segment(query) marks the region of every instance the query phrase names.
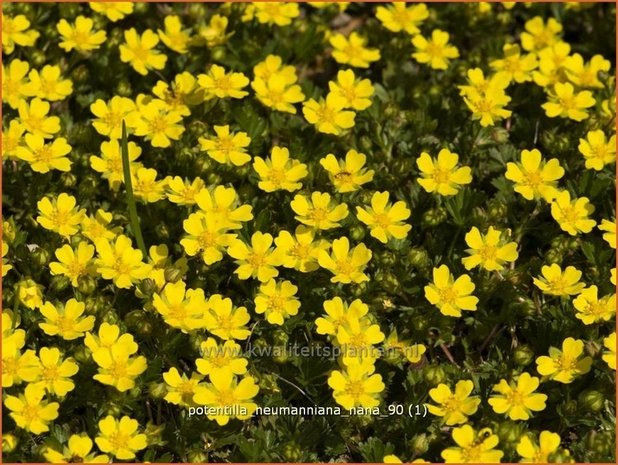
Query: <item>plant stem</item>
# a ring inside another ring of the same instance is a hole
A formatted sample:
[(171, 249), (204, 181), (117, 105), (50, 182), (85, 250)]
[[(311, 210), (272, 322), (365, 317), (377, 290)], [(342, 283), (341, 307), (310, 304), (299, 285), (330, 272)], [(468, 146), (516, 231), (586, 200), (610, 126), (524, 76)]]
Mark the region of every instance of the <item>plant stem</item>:
[(128, 146), (125, 121), (123, 119), (122, 126), (121, 153), (122, 157), (125, 188), (131, 226), (134, 235), (138, 246), (142, 253), (144, 260), (148, 256), (139, 223), (139, 219), (137, 213), (136, 204), (132, 186), (129, 157), (128, 150)]

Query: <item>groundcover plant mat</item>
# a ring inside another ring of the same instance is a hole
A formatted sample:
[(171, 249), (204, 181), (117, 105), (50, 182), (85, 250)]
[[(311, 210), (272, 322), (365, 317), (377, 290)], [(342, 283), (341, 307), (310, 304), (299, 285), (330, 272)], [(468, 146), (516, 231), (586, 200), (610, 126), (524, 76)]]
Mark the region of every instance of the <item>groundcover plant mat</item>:
[(8, 462), (615, 462), (616, 275), (615, 170), (615, 3), (91, 3), (3, 3), (2, 29), (2, 453)]

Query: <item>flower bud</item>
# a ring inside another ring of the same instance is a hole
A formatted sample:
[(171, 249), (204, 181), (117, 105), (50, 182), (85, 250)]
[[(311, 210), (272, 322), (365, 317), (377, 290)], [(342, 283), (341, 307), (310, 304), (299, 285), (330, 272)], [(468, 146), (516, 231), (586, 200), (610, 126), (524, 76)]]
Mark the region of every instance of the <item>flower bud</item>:
[[(188, 452), (188, 462), (191, 463), (208, 463), (208, 456), (203, 450), (199, 449), (193, 449)], [(191, 4), (194, 5), (196, 4)]]
[(157, 286), (154, 280), (147, 278), (140, 282), (137, 286), (137, 292), (139, 292), (143, 298), (150, 300), (153, 294), (157, 292)]
[(187, 12), (192, 21), (198, 22), (206, 16), (206, 8), (204, 4), (200, 3), (189, 3), (188, 5), (189, 7)]
[(545, 261), (550, 264), (561, 264), (563, 260), (563, 252), (557, 249), (551, 248), (546, 252), (545, 257)]
[(66, 173), (62, 173), (61, 177), (60, 178), (60, 185), (64, 187), (65, 188), (71, 188), (75, 186), (77, 182), (77, 177), (72, 173), (68, 172)]
[(360, 283), (356, 283), (351, 287), (351, 291), (352, 295), (356, 298), (359, 298), (364, 295), (367, 289), (367, 282), (364, 282)]
[(422, 218), (421, 223), (423, 227), (434, 227), (439, 225), (444, 222), (447, 218), (447, 213), (445, 209), (441, 207), (430, 209), (424, 213)]
[(418, 456), (425, 454), (429, 448), (429, 439), (426, 433), (421, 433), (423, 434), (415, 435), (410, 442), (410, 447), (413, 453), (413, 455)]
[(605, 401), (605, 396), (601, 392), (594, 390), (583, 390), (578, 397), (578, 400), (581, 408), (585, 411), (597, 412), (601, 411), (604, 405)]
[(78, 279), (78, 284), (77, 288), (79, 292), (85, 295), (90, 295), (97, 290), (97, 281), (95, 277), (89, 276), (83, 276)]
[(164, 398), (167, 393), (167, 389), (165, 383), (157, 383), (153, 382), (148, 385), (148, 390), (149, 396), (155, 399), (160, 399)]
[(87, 83), (90, 79), (90, 73), (89, 68), (85, 65), (79, 65), (73, 70), (71, 74), (71, 78), (75, 84), (82, 84)]
[(362, 226), (357, 224), (357, 225), (352, 226), (349, 231), (349, 235), (352, 240), (356, 242), (363, 240), (366, 234), (366, 229)]
[(218, 62), (219, 62), (225, 58), (226, 54), (226, 52), (225, 47), (221, 46), (217, 46), (212, 49), (211, 54), (213, 61)]
[(506, 204), (502, 201), (495, 199), (493, 199), (488, 202), (487, 214), (492, 222), (501, 222), (505, 219), (508, 212), (508, 208)]
[(213, 185), (218, 185), (222, 183), (222, 179), (220, 175), (214, 172), (210, 172), (207, 176), (207, 183)]
[(41, 68), (46, 62), (46, 57), (45, 53), (39, 50), (33, 50), (30, 55), (30, 62), (33, 68)]
[(125, 79), (119, 81), (116, 87), (116, 94), (120, 96), (130, 98), (132, 94), (132, 89), (131, 85), (129, 81)]
[(69, 278), (63, 275), (57, 275), (53, 276), (50, 282), (50, 289), (57, 293), (61, 292), (69, 287), (71, 283)]
[(2, 437), (2, 451), (6, 453), (12, 452), (16, 447), (18, 443), (17, 439), (14, 435), (10, 434), (4, 434)]
[(155, 232), (160, 239), (165, 240), (169, 239), (170, 238), (170, 234), (169, 227), (164, 223), (160, 223), (155, 227)]
[(137, 333), (141, 335), (149, 335), (152, 331), (153, 327), (152, 324), (147, 317), (144, 311), (140, 309), (138, 310), (134, 310), (130, 312), (126, 315), (124, 320), (128, 327)]
[(286, 461), (293, 463), (299, 462), (302, 457), (302, 451), (299, 445), (295, 442), (290, 441), (283, 446), (282, 453), (283, 456)]
[(11, 217), (2, 222), (2, 241), (10, 245), (15, 239), (16, 233), (15, 220)]
[(393, 252), (387, 250), (382, 252), (378, 255), (378, 260), (379, 264), (385, 267), (392, 267), (397, 262), (397, 258)]
[(46, 266), (49, 262), (51, 256), (50, 252), (46, 249), (41, 247), (39, 247), (32, 252), (32, 257), (34, 261), (38, 266), (42, 267)]
[[(208, 129), (208, 125), (202, 121), (194, 120), (188, 126), (188, 131), (190, 135), (197, 139), (198, 138), (207, 135)], [(210, 158), (206, 156), (207, 159), (210, 160)]]
[(435, 386), (443, 382), (446, 378), (446, 374), (444, 368), (440, 365), (430, 365), (424, 368), (424, 376), (426, 381), (431, 385)]
[(174, 266), (170, 266), (170, 267), (165, 268), (164, 275), (166, 282), (171, 283), (175, 283), (182, 279), (183, 275), (183, 270), (179, 268)]
[(134, 13), (137, 15), (142, 15), (148, 12), (149, 6), (149, 5), (137, 2), (135, 2), (134, 5)]
[(514, 350), (513, 354), (513, 358), (516, 364), (522, 367), (529, 365), (534, 359), (535, 354), (533, 349), (526, 345), (520, 345)]
[(427, 268), (430, 264), (430, 260), (427, 252), (424, 248), (418, 247), (410, 249), (408, 255), (408, 259), (411, 265), (416, 268), (421, 269)]
[(510, 444), (514, 448), (519, 441), (524, 431), (523, 427), (520, 423), (508, 421), (505, 421), (498, 424), (494, 431), (500, 439), (500, 443), (505, 443)]
[(548, 463), (575, 463), (575, 461), (571, 455), (569, 450), (565, 449), (558, 449), (555, 453), (549, 454), (548, 459)]
[(91, 351), (84, 345), (78, 345), (72, 352), (73, 358), (79, 363), (85, 363), (89, 361), (91, 357)]

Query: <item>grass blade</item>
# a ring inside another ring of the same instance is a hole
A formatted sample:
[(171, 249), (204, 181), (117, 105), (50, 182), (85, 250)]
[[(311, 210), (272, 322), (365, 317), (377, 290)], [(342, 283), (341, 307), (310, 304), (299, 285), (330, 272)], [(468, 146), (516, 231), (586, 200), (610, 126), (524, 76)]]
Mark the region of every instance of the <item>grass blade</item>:
[(148, 256), (146, 248), (139, 223), (135, 199), (132, 186), (128, 149), (128, 145), (125, 122), (123, 120), (122, 125), (121, 151), (123, 166), (123, 171), (125, 187), (131, 227), (139, 248), (142, 252), (144, 260)]

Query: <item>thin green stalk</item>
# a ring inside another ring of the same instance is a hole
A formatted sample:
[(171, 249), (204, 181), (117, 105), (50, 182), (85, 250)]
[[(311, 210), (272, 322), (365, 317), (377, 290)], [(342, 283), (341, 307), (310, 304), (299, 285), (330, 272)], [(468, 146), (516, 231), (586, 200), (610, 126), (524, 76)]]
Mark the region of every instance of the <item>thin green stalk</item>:
[(129, 157), (128, 150), (128, 146), (125, 121), (123, 119), (122, 126), (121, 153), (122, 157), (124, 180), (126, 192), (126, 196), (129, 212), (131, 227), (139, 248), (142, 252), (144, 259), (148, 256), (139, 223), (139, 219), (137, 213), (136, 204), (132, 186)]

